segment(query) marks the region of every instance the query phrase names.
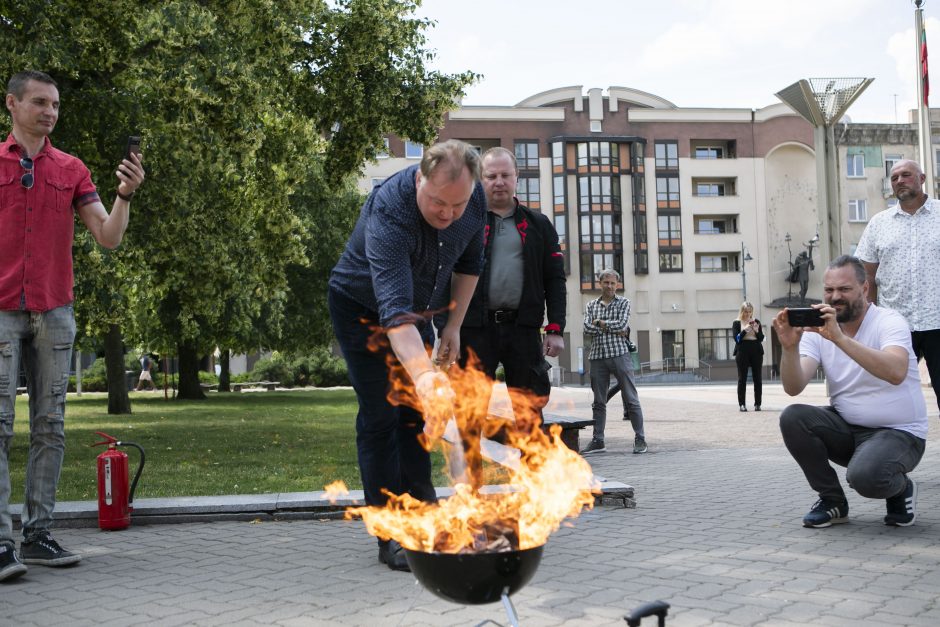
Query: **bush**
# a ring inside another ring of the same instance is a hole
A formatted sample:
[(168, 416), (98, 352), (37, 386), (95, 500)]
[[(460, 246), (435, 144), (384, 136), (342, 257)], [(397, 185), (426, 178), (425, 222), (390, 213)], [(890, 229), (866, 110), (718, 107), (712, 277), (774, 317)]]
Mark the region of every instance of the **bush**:
[(272, 357), (260, 359), (254, 366), (250, 373), (249, 381), (267, 381), (278, 382), (285, 387), (292, 387), (293, 375), (290, 367), (281, 355), (275, 353)]
[(259, 360), (249, 374), (231, 378), (233, 382), (244, 381), (279, 381), (283, 387), (328, 387), (349, 385), (349, 381), (345, 361), (336, 357), (326, 348), (318, 348), (309, 354), (296, 357), (289, 360), (276, 352), (272, 357)]

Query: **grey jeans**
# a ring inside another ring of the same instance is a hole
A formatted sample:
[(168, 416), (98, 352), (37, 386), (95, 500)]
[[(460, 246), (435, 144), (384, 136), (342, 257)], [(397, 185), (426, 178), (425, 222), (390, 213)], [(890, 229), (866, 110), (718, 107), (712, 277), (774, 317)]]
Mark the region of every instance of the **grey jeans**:
[(64, 415), (70, 363), (75, 331), (74, 313), (71, 304), (42, 313), (23, 311), (0, 311), (0, 542), (12, 542), (12, 523), (8, 505), (11, 491), (9, 467), (9, 453), (13, 430), (15, 397), (21, 361), (25, 368), (29, 402), (29, 418), (30, 434), (22, 524), (24, 537), (28, 538), (52, 526), (56, 491), (65, 451)]
[(645, 437), (643, 423), (643, 416), (636, 387), (633, 378), (632, 368), (630, 362), (630, 355), (626, 353), (615, 357), (604, 359), (590, 359), (590, 366), (591, 385), (593, 393), (592, 416), (595, 421), (593, 438), (603, 442), (606, 423), (606, 408), (609, 385), (611, 375), (615, 378), (620, 387), (624, 410), (624, 418), (630, 420), (635, 434), (640, 437)]
[(822, 407), (800, 404), (787, 406), (780, 416), (780, 429), (786, 446), (803, 471), (811, 487), (818, 493), (820, 498), (832, 502), (845, 502), (845, 494), (831, 462), (847, 468), (846, 478), (850, 486), (863, 497), (876, 499), (885, 499), (898, 495), (907, 485), (906, 475), (917, 466), (925, 450), (925, 441), (907, 432), (888, 428), (869, 428), (849, 424), (830, 406)]

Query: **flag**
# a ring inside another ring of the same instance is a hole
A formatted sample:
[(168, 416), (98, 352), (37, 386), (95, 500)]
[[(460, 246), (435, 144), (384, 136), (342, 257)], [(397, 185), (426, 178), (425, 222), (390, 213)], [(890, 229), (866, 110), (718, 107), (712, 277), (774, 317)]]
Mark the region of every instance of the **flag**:
[(921, 75), (921, 79), (923, 87), (923, 102), (924, 106), (928, 106), (929, 86), (928, 61), (928, 55), (926, 33), (925, 28), (922, 24), (920, 36), (920, 53)]

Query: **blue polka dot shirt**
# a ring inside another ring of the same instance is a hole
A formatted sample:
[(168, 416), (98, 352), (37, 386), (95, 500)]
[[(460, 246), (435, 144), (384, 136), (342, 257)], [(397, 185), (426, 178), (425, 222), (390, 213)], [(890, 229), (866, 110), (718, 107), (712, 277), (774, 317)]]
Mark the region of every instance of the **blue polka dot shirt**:
[(437, 230), (425, 221), (417, 205), (415, 176), (419, 168), (415, 165), (400, 171), (375, 188), (363, 206), (358, 220), (342, 254), (330, 277), (330, 288), (377, 313), (381, 325), (386, 328), (428, 319), (433, 312), (446, 308), (450, 301), (450, 280), (452, 272), (479, 276), (483, 265), (483, 234), (486, 221), (486, 203), (482, 187), (478, 182), (462, 217), (443, 230)]

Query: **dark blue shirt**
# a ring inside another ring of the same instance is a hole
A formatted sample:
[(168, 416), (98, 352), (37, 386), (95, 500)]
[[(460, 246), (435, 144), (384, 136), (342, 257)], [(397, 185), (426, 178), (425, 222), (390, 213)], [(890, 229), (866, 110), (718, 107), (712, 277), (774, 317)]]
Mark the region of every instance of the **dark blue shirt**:
[(426, 321), (433, 312), (447, 307), (451, 299), (449, 289), (452, 272), (478, 276), (482, 271), (483, 236), (486, 219), (486, 204), (482, 186), (476, 183), (473, 193), (461, 218), (442, 230), (435, 229), (424, 219), (417, 205), (415, 176), (419, 168), (415, 165), (399, 172), (375, 187), (363, 206), (358, 220), (342, 254), (331, 275), (329, 285), (335, 291), (378, 313), (380, 325), (387, 328), (416, 321), (418, 315)]

